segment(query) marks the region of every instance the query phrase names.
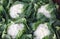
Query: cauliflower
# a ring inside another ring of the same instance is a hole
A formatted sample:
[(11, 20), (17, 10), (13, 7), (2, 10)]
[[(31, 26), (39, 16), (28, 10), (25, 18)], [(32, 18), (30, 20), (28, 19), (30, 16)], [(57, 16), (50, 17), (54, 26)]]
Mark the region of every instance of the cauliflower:
[(37, 36), (33, 39), (42, 39), (46, 36), (50, 35), (50, 32), (48, 28), (47, 23), (43, 23), (45, 24), (41, 24), (39, 25), (34, 33), (34, 35)]
[(51, 16), (50, 12), (46, 9), (46, 8), (48, 4), (46, 5), (41, 6), (38, 10), (38, 13), (42, 13), (44, 15), (48, 18), (52, 17)]
[(10, 13), (9, 13), (11, 17), (11, 18), (15, 18), (19, 17), (19, 13), (20, 15), (23, 11), (24, 4), (15, 4), (17, 5), (13, 5), (10, 9)]
[(12, 36), (12, 38), (15, 38), (19, 31), (20, 30), (21, 32), (24, 28), (24, 24), (20, 23), (22, 24), (12, 24), (9, 26), (7, 31), (8, 35)]

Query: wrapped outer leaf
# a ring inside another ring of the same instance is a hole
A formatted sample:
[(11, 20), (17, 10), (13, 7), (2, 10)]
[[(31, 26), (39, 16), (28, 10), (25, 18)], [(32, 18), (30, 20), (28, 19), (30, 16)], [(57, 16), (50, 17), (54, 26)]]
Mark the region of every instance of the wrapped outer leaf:
[(56, 20), (52, 25), (52, 26), (57, 38), (58, 39), (60, 38), (60, 23), (59, 25), (60, 21), (58, 20)]

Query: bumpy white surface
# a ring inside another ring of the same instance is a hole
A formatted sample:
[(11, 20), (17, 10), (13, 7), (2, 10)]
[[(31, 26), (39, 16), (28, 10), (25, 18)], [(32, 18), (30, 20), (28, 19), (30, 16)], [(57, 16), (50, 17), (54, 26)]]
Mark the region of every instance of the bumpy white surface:
[(10, 25), (7, 31), (8, 35), (12, 36), (12, 38), (15, 38), (19, 31), (20, 30), (21, 32), (24, 28), (24, 24), (14, 24)]
[(19, 14), (23, 12), (23, 10), (24, 4), (16, 4), (18, 5), (13, 5), (10, 9), (10, 14), (11, 18), (15, 18), (19, 17)]
[(34, 33), (34, 35), (37, 36), (33, 39), (42, 39), (46, 36), (50, 35), (50, 29), (49, 31), (48, 27), (46, 23), (45, 24), (41, 24), (39, 25)]
[(48, 18), (52, 17), (51, 16), (50, 12), (47, 10), (46, 9), (46, 8), (48, 4), (46, 5), (41, 6), (38, 10), (38, 13), (42, 13), (43, 14)]

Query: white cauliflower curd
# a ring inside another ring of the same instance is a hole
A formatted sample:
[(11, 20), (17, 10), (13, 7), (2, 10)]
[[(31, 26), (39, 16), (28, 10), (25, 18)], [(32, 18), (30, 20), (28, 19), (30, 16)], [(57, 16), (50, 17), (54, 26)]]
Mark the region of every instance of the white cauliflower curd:
[(24, 4), (17, 4), (12, 6), (11, 5), (10, 12), (11, 13), (9, 13), (11, 17), (11, 18), (15, 18), (19, 17), (19, 14), (23, 12), (23, 10)]
[(8, 35), (9, 35), (13, 38), (15, 38), (19, 31), (20, 30), (21, 32), (24, 28), (24, 24), (20, 23), (22, 24), (12, 24), (9, 26), (7, 31)]
[(33, 39), (42, 39), (46, 36), (50, 35), (50, 29), (49, 31), (48, 27), (46, 23), (42, 24), (39, 25), (34, 33), (34, 35), (37, 36)]
[(43, 5), (38, 9), (38, 13), (42, 13), (44, 15), (48, 18), (52, 17), (51, 16), (50, 11), (49, 11), (45, 8), (49, 5), (47, 4), (48, 5)]

